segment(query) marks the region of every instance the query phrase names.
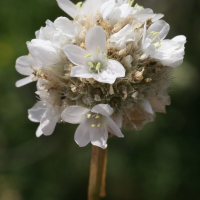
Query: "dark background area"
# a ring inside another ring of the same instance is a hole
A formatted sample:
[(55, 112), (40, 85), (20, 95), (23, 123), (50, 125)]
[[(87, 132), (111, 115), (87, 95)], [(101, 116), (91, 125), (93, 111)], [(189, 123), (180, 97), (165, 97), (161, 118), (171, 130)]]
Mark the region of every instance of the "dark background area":
[[(172, 103), (167, 108), (167, 114), (157, 114), (155, 122), (147, 124), (142, 131), (123, 131), (126, 137), (122, 139), (115, 137), (108, 141), (107, 191), (107, 200), (200, 200), (200, 194), (200, 139), (200, 119), (200, 92), (199, 88), (200, 82), (200, 70), (199, 66), (200, 52), (200, 1), (196, 0), (139, 0), (136, 2), (147, 8), (152, 8), (155, 13), (165, 13), (164, 19), (170, 24), (171, 28), (168, 39), (172, 38), (177, 35), (186, 35), (187, 39), (185, 59), (183, 65), (176, 69), (173, 75), (174, 78), (170, 88), (170, 92)], [(86, 200), (88, 183), (91, 152), (91, 144), (80, 149), (73, 139), (76, 125), (62, 124), (57, 125), (53, 135), (46, 137), (36, 138), (35, 134), (38, 124), (27, 120), (27, 109), (31, 108), (36, 101), (36, 89), (35, 82), (20, 88), (15, 88), (15, 82), (23, 77), (15, 71), (15, 60), (20, 56), (29, 54), (25, 42), (35, 38), (34, 32), (44, 25), (47, 19), (54, 21), (58, 16), (67, 16), (57, 5), (56, 0), (0, 0), (0, 200)]]

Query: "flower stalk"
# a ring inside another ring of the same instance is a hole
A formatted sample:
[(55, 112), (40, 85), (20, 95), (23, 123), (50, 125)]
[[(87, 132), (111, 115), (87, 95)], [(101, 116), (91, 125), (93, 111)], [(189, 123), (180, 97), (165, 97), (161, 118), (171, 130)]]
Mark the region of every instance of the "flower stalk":
[(93, 145), (92, 149), (92, 153), (90, 169), (90, 174), (88, 192), (88, 200), (100, 200), (100, 197), (103, 197), (102, 198), (106, 196), (105, 187), (106, 170), (107, 160), (107, 148), (105, 149), (99, 148), (101, 147), (95, 146)]

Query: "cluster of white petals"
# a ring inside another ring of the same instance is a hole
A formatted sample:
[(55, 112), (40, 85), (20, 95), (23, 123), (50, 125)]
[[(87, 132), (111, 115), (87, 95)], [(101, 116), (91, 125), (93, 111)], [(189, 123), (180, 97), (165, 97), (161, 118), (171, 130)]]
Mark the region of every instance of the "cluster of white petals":
[(36, 32), (36, 39), (26, 43), (30, 54), (17, 59), (16, 64), (16, 69), (20, 74), (28, 76), (16, 82), (16, 86), (20, 87), (33, 81), (37, 81), (37, 89), (36, 93), (40, 99), (28, 112), (31, 121), (40, 123), (36, 133), (38, 137), (42, 135), (51, 135), (53, 132), (57, 123), (66, 122), (74, 124), (80, 124), (77, 129), (75, 135), (75, 141), (80, 146), (86, 146), (89, 142), (102, 148), (107, 148), (107, 138), (115, 134), (118, 137), (123, 137), (121, 128), (128, 130), (133, 129), (140, 130), (145, 124), (154, 120), (155, 116), (155, 112), (165, 112), (165, 106), (170, 104), (170, 98), (167, 92), (170, 81), (170, 75), (174, 68), (182, 64), (184, 53), (184, 46), (186, 42), (185, 36), (177, 36), (172, 39), (165, 39), (169, 31), (169, 24), (162, 20), (163, 14), (156, 14), (150, 9), (146, 9), (137, 4), (133, 5), (135, 0), (89, 0), (75, 4), (68, 0), (57, 0), (58, 4), (63, 11), (73, 19), (71, 20), (65, 17), (59, 17), (53, 22), (47, 20), (46, 25)]

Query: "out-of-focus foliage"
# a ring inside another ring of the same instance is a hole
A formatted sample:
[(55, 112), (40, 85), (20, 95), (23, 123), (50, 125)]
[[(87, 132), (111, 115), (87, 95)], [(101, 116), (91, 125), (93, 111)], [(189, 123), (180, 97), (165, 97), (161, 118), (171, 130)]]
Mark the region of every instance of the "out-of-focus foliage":
[[(36, 100), (34, 92), (36, 89), (35, 82), (21, 88), (15, 88), (15, 82), (22, 77), (15, 70), (15, 60), (20, 56), (28, 54), (25, 42), (35, 38), (34, 32), (44, 25), (47, 19), (54, 20), (60, 16), (65, 16), (64, 12), (59, 9), (55, 0), (0, 0), (0, 200), (64, 200), (69, 199), (86, 200), (91, 150), (91, 144), (84, 148), (79, 148), (75, 143), (73, 138), (76, 127), (68, 124), (58, 124), (52, 136), (36, 138), (35, 133), (38, 124), (31, 122), (27, 119), (27, 109), (32, 107)], [(196, 0), (138, 0), (138, 4), (151, 8), (157, 13), (165, 13), (164, 19), (172, 26), (168, 39), (180, 34), (187, 35), (186, 53), (185, 60), (182, 66), (175, 70), (170, 90), (172, 103), (167, 109), (167, 114), (157, 114), (156, 122), (148, 124), (141, 132), (132, 131), (124, 132), (126, 138), (120, 139), (116, 137), (109, 140), (107, 176), (107, 195), (105, 199), (124, 200), (200, 200), (200, 175), (199, 171), (200, 165), (199, 159), (200, 147), (200, 117), (200, 89), (199, 63), (200, 47), (200, 2)]]

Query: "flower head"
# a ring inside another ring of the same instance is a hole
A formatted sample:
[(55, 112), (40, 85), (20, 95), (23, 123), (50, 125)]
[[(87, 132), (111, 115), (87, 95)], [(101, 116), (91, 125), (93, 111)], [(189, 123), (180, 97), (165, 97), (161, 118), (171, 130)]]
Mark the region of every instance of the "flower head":
[(162, 20), (163, 14), (155, 14), (150, 8), (144, 8), (136, 3), (132, 0), (88, 0), (75, 4), (68, 0), (57, 0), (58, 4), (73, 20), (63, 17), (59, 17), (53, 22), (47, 20), (46, 25), (36, 32), (36, 38), (27, 43), (29, 54), (21, 57), (17, 59), (16, 66), (17, 71), (27, 77), (18, 81), (15, 85), (19, 87), (33, 81), (37, 81), (37, 94), (40, 99), (29, 112), (29, 119), (40, 124), (36, 134), (38, 136), (52, 134), (57, 123), (64, 121), (75, 124), (80, 124), (75, 133), (75, 140), (79, 146), (85, 146), (90, 142), (105, 149), (107, 145), (108, 133), (120, 137), (124, 137), (119, 129), (123, 128), (127, 130), (133, 129), (140, 130), (148, 122), (154, 121), (156, 112), (160, 112), (165, 113), (165, 106), (170, 104), (170, 98), (168, 94), (168, 87), (171, 80), (170, 76), (174, 68), (179, 66), (183, 62), (185, 44), (186, 40), (185, 36), (177, 36), (170, 40), (165, 39), (169, 31), (169, 24)]

